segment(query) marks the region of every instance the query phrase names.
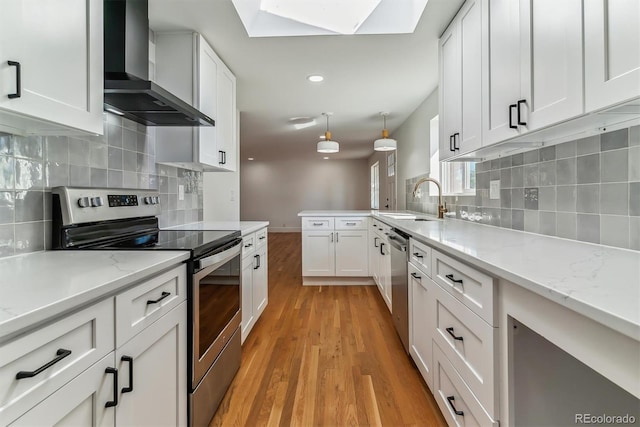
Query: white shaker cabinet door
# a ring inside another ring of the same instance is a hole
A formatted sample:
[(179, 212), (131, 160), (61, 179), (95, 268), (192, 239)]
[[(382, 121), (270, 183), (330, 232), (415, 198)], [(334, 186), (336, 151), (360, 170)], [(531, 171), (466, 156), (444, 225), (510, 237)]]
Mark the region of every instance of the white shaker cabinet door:
[(335, 256), (334, 231), (303, 231), (302, 236), (303, 242), (302, 255), (302, 276), (335, 276)]
[(38, 120), (32, 121), (21, 119), (6, 113), (17, 113), (19, 117), (45, 120), (62, 126), (99, 134), (103, 133), (103, 6), (102, 0), (3, 0), (0, 4), (0, 125), (17, 133), (51, 132), (57, 128)]
[(368, 234), (366, 230), (359, 231), (335, 231), (335, 243), (336, 247), (335, 252), (336, 259), (335, 272), (335, 276), (356, 277), (368, 276), (368, 257), (367, 238)]
[(268, 260), (266, 247), (262, 247), (257, 255), (258, 257), (257, 261), (258, 263), (257, 267), (253, 272), (253, 302), (256, 319), (262, 314), (268, 302)]
[(236, 171), (236, 121), (237, 117), (236, 110), (236, 78), (224, 64), (218, 64), (217, 81), (217, 99), (218, 103), (217, 107), (216, 126), (219, 159), (218, 166), (222, 169), (232, 171)]
[(640, 96), (640, 3), (636, 0), (586, 0), (584, 4), (585, 68), (585, 103), (587, 112), (595, 110)]
[(459, 126), (460, 122), (462, 96), (460, 59), (459, 30), (457, 23), (453, 23), (442, 36), (440, 42), (440, 103), (441, 107), (440, 128), (440, 159), (443, 160), (455, 155), (455, 134), (460, 132)]

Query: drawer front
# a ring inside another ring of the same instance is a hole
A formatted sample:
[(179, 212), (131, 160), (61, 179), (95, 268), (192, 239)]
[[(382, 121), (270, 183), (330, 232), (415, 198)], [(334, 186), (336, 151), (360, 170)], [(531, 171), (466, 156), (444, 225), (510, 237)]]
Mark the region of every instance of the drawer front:
[(485, 409), (495, 419), (498, 415), (497, 380), (496, 376), (498, 372), (494, 359), (495, 349), (498, 329), (492, 327), (448, 293), (436, 285), (434, 291), (436, 299), (435, 312), (435, 327), (434, 340)]
[(431, 253), (432, 251), (430, 247), (424, 244), (413, 239), (410, 239), (410, 262), (416, 266), (421, 272), (430, 277), (431, 277)]
[(252, 233), (246, 235), (242, 237), (242, 258), (248, 257), (254, 253), (257, 245), (256, 238), (256, 233)]
[(139, 284), (120, 294), (116, 295), (116, 348), (119, 347), (186, 299), (186, 267), (184, 264)]
[(498, 422), (494, 421), (484, 410), (480, 404), (475, 398), (437, 344), (434, 343), (433, 350), (433, 359), (434, 367), (433, 371), (434, 385), (433, 391), (435, 399), (442, 412), (449, 426), (498, 426)]
[(335, 220), (335, 230), (367, 230), (368, 222), (368, 217), (336, 217)]
[(496, 295), (494, 291), (495, 285), (495, 279), (434, 249), (432, 252), (432, 263), (431, 276), (433, 280), (492, 326), (497, 324), (497, 313), (494, 312), (495, 300)]
[[(109, 298), (7, 343), (0, 348), (0, 419), (13, 419), (26, 411), (108, 354), (114, 347), (114, 298)], [(26, 378), (17, 379), (18, 372)]]
[(334, 230), (334, 217), (302, 217), (302, 230)]
[(258, 230), (255, 234), (256, 248), (259, 249), (266, 246), (267, 244), (267, 228), (263, 228), (265, 229)]

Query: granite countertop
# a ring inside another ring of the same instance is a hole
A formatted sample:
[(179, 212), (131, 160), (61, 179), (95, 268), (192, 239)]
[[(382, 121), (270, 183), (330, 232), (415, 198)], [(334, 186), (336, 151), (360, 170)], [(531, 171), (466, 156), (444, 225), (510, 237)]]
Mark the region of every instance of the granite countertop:
[(69, 251), (47, 251), (21, 255), (0, 259), (0, 343), (28, 328), (81, 306), (98, 300), (148, 276), (153, 275), (174, 266), (188, 259), (189, 255), (188, 251)]
[[(625, 335), (640, 341), (640, 252), (501, 228), (448, 218), (443, 220), (431, 217), (432, 221), (396, 220), (385, 216), (377, 211), (357, 211), (363, 212), (411, 235), (418, 240), (480, 268), (495, 276), (516, 284), (609, 327)], [(299, 216), (329, 216), (331, 211), (303, 211)], [(334, 216), (351, 215), (351, 211), (338, 211)], [(409, 212), (418, 216), (428, 218), (425, 214)]]
[(269, 221), (201, 221), (172, 227), (168, 227), (165, 229), (182, 230), (239, 230), (243, 236), (249, 234), (266, 227), (269, 225)]

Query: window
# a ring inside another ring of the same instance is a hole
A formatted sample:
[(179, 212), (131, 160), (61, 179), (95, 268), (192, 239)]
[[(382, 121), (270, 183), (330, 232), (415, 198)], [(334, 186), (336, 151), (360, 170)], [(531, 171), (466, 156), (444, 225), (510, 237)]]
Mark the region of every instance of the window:
[(430, 122), (430, 139), (431, 143), (430, 150), (431, 157), (430, 162), (430, 177), (437, 179), (441, 182), (442, 186), (443, 195), (475, 195), (475, 162), (439, 162), (439, 116), (435, 116)]
[(370, 181), (371, 187), (371, 209), (379, 209), (379, 162), (375, 162), (371, 167), (371, 177)]

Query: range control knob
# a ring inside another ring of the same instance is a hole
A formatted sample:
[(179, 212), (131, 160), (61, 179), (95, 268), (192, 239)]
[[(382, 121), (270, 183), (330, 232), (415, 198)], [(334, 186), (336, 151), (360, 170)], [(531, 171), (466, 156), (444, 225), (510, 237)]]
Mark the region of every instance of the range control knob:
[(98, 207), (103, 206), (103, 201), (102, 197), (92, 197), (90, 201), (91, 201), (91, 206), (94, 207)]
[(144, 203), (146, 204), (150, 204), (154, 203), (152, 201), (152, 197), (148, 196), (145, 196), (144, 199)]
[(80, 208), (85, 208), (90, 206), (90, 202), (89, 197), (82, 197), (78, 199), (77, 203)]
[(154, 204), (159, 204), (160, 202), (160, 200), (158, 196), (154, 196), (153, 198), (154, 202)]

